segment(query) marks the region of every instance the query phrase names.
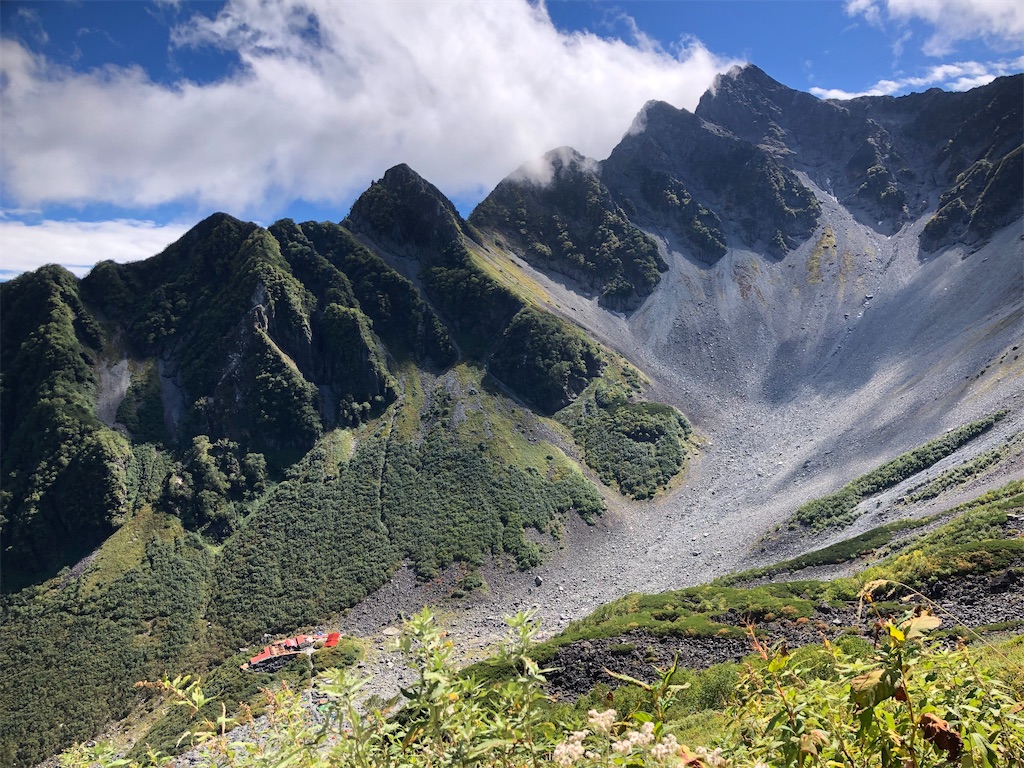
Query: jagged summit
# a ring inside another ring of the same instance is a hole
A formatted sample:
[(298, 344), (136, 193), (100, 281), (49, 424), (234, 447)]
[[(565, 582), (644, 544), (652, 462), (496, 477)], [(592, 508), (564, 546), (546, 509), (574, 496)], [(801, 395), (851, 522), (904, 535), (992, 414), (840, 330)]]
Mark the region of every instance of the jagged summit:
[(561, 178), (564, 173), (578, 171), (594, 174), (598, 172), (599, 166), (597, 161), (584, 155), (571, 146), (565, 145), (548, 151), (540, 157), (523, 164), (507, 177), (510, 181), (531, 183), (542, 186), (548, 186), (557, 179)]
[(389, 169), (381, 180), (376, 181), (357, 199), (343, 224), (350, 230), (396, 249), (406, 251), (424, 248), (439, 253), (459, 241), (465, 222), (451, 201), (433, 185), (406, 164), (399, 164)]
[(802, 121), (828, 121), (841, 107), (823, 102), (810, 94), (792, 89), (775, 80), (752, 63), (740, 69), (735, 68), (725, 75), (718, 75), (712, 87), (700, 99), (694, 114), (708, 121), (723, 126), (740, 138), (782, 153), (788, 153), (794, 150), (786, 144), (786, 131), (793, 127), (791, 116), (799, 114)]
[[(958, 240), (979, 241), (1019, 214), (1021, 196), (1018, 151), (1024, 141), (1024, 121), (1021, 116), (1024, 75), (1009, 76), (963, 94), (936, 90), (899, 97), (863, 97), (847, 101), (824, 101), (782, 85), (752, 64), (718, 78), (699, 103), (695, 114), (778, 156), (791, 169), (803, 172), (883, 234), (893, 234), (939, 201), (939, 214), (920, 236), (922, 245), (930, 251)], [(967, 172), (969, 184), (959, 177)]]
[(469, 221), (475, 226), (499, 235), (509, 244), (524, 253), (527, 261), (571, 278), (584, 290), (598, 295), (602, 304), (613, 309), (626, 310), (635, 308), (657, 285), (660, 272), (667, 268), (654, 241), (629, 222), (629, 216), (602, 181), (601, 165), (570, 147), (562, 147), (547, 153), (535, 162), (526, 164), (501, 182), (473, 212)]
[[(1002, 78), (966, 93), (929, 92), (901, 97), (868, 97), (847, 101), (825, 101), (783, 85), (752, 63), (718, 76), (693, 113), (656, 100), (646, 102), (611, 155), (600, 163), (586, 159), (570, 148), (561, 148), (521, 167), (495, 190), (498, 198), (528, 180), (558, 187), (567, 167), (593, 176), (594, 183), (614, 201), (631, 224), (671, 232), (695, 259), (714, 264), (731, 247), (749, 248), (778, 259), (805, 242), (819, 224), (820, 194), (833, 197), (862, 223), (889, 237), (937, 206), (937, 212), (920, 231), (920, 244), (927, 253), (957, 242), (978, 244), (1020, 215), (1022, 199), (1022, 75)], [(510, 242), (520, 244), (527, 260), (578, 279), (577, 271), (558, 258), (562, 234), (541, 228), (537, 237), (525, 237), (516, 219), (497, 220), (488, 211), (496, 199), (493, 195), (482, 203), (474, 219), (483, 227), (494, 227)], [(549, 218), (565, 202), (548, 193)], [(643, 288), (628, 305), (647, 294)]]

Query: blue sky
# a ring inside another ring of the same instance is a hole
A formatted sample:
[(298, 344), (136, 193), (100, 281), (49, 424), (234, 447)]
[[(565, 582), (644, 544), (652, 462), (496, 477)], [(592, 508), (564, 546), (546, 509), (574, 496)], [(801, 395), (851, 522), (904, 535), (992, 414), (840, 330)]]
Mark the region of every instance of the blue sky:
[(5, 2), (0, 3), (0, 280), (48, 262), (62, 263), (81, 274), (100, 259), (130, 260), (155, 254), (200, 219), (217, 210), (267, 224), (279, 218), (341, 220), (357, 195), (394, 163), (407, 162), (453, 199), (464, 214), (514, 168), (556, 146), (570, 145), (597, 159), (605, 158), (646, 100), (658, 99), (692, 110), (717, 73), (750, 61), (786, 85), (829, 99), (868, 94), (899, 95), (932, 87), (963, 90), (1024, 69), (1024, 3), (1000, 0), (747, 0), (628, 2), (485, 0), (306, 0), (202, 2), (158, 0)]

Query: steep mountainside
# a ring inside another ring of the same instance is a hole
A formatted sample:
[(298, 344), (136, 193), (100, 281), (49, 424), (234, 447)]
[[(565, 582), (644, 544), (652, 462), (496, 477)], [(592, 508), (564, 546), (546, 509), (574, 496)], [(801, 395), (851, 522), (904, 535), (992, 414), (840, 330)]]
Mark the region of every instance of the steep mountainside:
[[(8, 656), (28, 652), (0, 683), (5, 712), (0, 747), (4, 763), (29, 764), (127, 710), (131, 682), (191, 664), (210, 665), (241, 644), (319, 621), (358, 603), (407, 562), (424, 581), (455, 563), (470, 574), (490, 560), (528, 569), (556, 548), (570, 514), (592, 523), (604, 509), (601, 494), (581, 470), (568, 428), (549, 418), (598, 384), (615, 395), (616, 427), (589, 441), (582, 453), (593, 464), (630, 462), (630, 470), (604, 479), (630, 496), (651, 496), (681, 471), (689, 451), (690, 423), (672, 406), (662, 406), (672, 428), (652, 423), (638, 372), (564, 320), (544, 310), (526, 286), (503, 283), (489, 274), (451, 203), (408, 167), (396, 166), (366, 192), (343, 225), (283, 220), (266, 229), (216, 213), (157, 256), (128, 266), (102, 262), (81, 282), (60, 267), (48, 267), (3, 284), (3, 605), (0, 645)], [(10, 707), (5, 703), (38, 701), (32, 690), (59, 674), (69, 697), (83, 689), (72, 726), (55, 728), (62, 702)], [(573, 426), (584, 429), (613, 406), (573, 416)]]
[(216, 213), (151, 260), (125, 265), (102, 262), (82, 281), (53, 265), (0, 285), (0, 429), (3, 579), (0, 688), (0, 763), (30, 765), (132, 708), (131, 681), (212, 668), (263, 635), (319, 625), (347, 609), (350, 626), (379, 629), (425, 600), (468, 594), (452, 617), (484, 638), (499, 628), (502, 610), (535, 606), (551, 629), (626, 591), (677, 588), (740, 567), (849, 537), (880, 523), (957, 499), (962, 482), (913, 507), (897, 503), (907, 484), (864, 502), (847, 528), (832, 527), (801, 540), (799, 525), (777, 545), (763, 538), (804, 503), (956, 427), (1008, 411), (948, 461), (984, 465), (969, 487), (976, 493), (1023, 471), (1015, 441), (1024, 424), (1024, 242), (1021, 238), (1022, 75), (957, 95), (934, 91), (901, 98), (826, 102), (788, 89), (752, 66), (721, 77), (693, 114), (658, 101), (647, 104), (610, 157), (599, 163), (563, 147), (507, 177), (465, 221), (439, 191), (404, 164), (392, 168), (360, 197), (342, 223), (280, 221), (266, 228)]
[(867, 97), (844, 102), (824, 102), (781, 85), (753, 65), (717, 78), (714, 88), (703, 96), (694, 114), (775, 155), (796, 170), (805, 172), (812, 180), (881, 231), (890, 235), (937, 204), (939, 208), (920, 235), (922, 244), (929, 252), (958, 241), (979, 242), (1019, 216), (1022, 196), (1021, 186), (1022, 76), (999, 78), (990, 85), (965, 93), (948, 93), (935, 89), (902, 97)]
[(525, 166), (500, 184), (472, 214), (474, 225), (499, 230), (514, 244), (528, 253), (530, 262), (570, 277), (586, 290), (598, 293), (602, 305), (614, 309), (634, 309), (657, 285), (659, 273), (667, 268), (654, 241), (630, 222), (625, 211), (616, 204), (598, 174), (594, 163), (569, 147), (549, 152), (539, 163), (539, 172), (551, 177), (536, 179), (530, 166)]

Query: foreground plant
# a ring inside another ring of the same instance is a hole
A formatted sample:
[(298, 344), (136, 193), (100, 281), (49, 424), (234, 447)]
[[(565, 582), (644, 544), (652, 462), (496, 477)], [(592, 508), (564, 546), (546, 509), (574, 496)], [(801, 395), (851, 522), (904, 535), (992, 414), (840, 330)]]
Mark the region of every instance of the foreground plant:
[[(874, 625), (875, 651), (869, 658), (850, 657), (825, 640), (840, 682), (823, 679), (796, 665), (783, 647), (771, 653), (755, 640), (755, 646), (766, 665), (760, 669), (751, 668), (738, 690), (738, 702), (732, 710), (736, 741), (735, 755), (751, 760), (761, 760), (773, 766), (825, 766), (919, 768), (956, 765), (969, 768), (1024, 765), (1024, 707), (1001, 682), (979, 669), (967, 648), (950, 649), (926, 639), (927, 634), (941, 625), (941, 618), (919, 608), (898, 620), (878, 614)], [(861, 597), (872, 606), (871, 590), (886, 582), (869, 583)]]
[[(182, 678), (158, 684), (176, 705), (191, 709), (198, 721), (182, 738), (195, 748), (190, 764), (236, 768), (333, 767), (513, 768), (627, 766), (690, 766), (694, 768), (825, 768), (927, 768), (954, 765), (966, 768), (1024, 765), (1024, 714), (1005, 686), (979, 669), (967, 649), (947, 650), (925, 637), (941, 620), (920, 610), (898, 621), (878, 616), (876, 650), (867, 658), (851, 657), (826, 641), (830, 674), (802, 667), (783, 649), (769, 651), (751, 634), (762, 661), (750, 664), (729, 710), (730, 724), (715, 744), (692, 749), (678, 742), (667, 716), (683, 687), (673, 683), (677, 665), (659, 671), (653, 683), (618, 675), (612, 676), (646, 690), (650, 711), (589, 710), (586, 722), (553, 722), (544, 673), (527, 653), (538, 625), (525, 613), (509, 619), (510, 635), (498, 658), (512, 673), (501, 682), (486, 685), (455, 671), (452, 644), (426, 609), (409, 620), (398, 644), (416, 678), (402, 693), (405, 703), (398, 709), (398, 698), (373, 708), (360, 700), (365, 681), (346, 671), (330, 671), (316, 680), (312, 697), (285, 687), (267, 693), (267, 714), (254, 722), (246, 709), (235, 718), (223, 711), (215, 720), (199, 716), (207, 701), (197, 681)], [(174, 764), (174, 759), (151, 752), (140, 764), (120, 759), (107, 744), (76, 748), (62, 756), (64, 768), (149, 768)], [(245, 740), (232, 730), (241, 723), (250, 726)]]

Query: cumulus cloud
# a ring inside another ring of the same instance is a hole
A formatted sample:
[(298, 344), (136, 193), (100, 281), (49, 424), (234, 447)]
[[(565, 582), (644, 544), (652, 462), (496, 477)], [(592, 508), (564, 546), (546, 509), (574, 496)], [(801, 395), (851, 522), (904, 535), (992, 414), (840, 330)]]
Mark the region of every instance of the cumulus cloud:
[(941, 87), (946, 90), (963, 91), (989, 83), (997, 77), (1020, 72), (1024, 67), (1024, 56), (1014, 59), (984, 63), (972, 61), (944, 64), (931, 67), (923, 75), (881, 80), (866, 90), (858, 92), (850, 92), (839, 89), (811, 88), (809, 92), (823, 99), (848, 99), (866, 96), (882, 96), (898, 94), (913, 90), (924, 90), (931, 87)]
[(980, 38), (997, 47), (1018, 48), (1024, 35), (1024, 4), (1017, 0), (847, 0), (846, 11), (850, 16), (862, 16), (870, 23), (881, 26), (883, 11), (890, 20), (905, 22), (915, 19), (925, 22), (934, 28), (934, 32), (925, 42), (923, 49), (927, 55), (944, 56), (951, 52), (959, 41)]
[(83, 73), (63, 68), (12, 40), (0, 40), (0, 75), (5, 122), (2, 169), (7, 205), (31, 206), (52, 203), (102, 202), (136, 208), (183, 200), (249, 217), (271, 217), (293, 198), (325, 203), (351, 199), (390, 166), (405, 161), (451, 196), (480, 195), (526, 159), (568, 142), (588, 156), (606, 157), (643, 103), (654, 97), (692, 110), (716, 73), (736, 63), (719, 59), (697, 41), (685, 41), (673, 55), (645, 40), (607, 40), (588, 33), (562, 33), (553, 26), (543, 6), (525, 2), (343, 3), (330, 0), (231, 0), (214, 19), (198, 15), (173, 31), (175, 46), (214, 46), (237, 53), (241, 65), (230, 75), (211, 83), (155, 83), (139, 68), (107, 68)]
[(159, 225), (151, 221), (129, 220), (116, 220), (100, 222), (87, 222), (45, 220), (35, 225), (17, 221), (0, 221), (0, 278), (8, 278), (50, 263), (59, 263), (81, 277), (98, 261), (112, 260), (122, 263), (150, 257), (158, 253), (185, 233), (187, 226), (177, 224)]

